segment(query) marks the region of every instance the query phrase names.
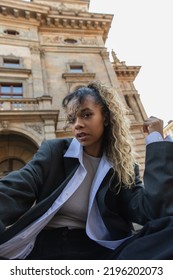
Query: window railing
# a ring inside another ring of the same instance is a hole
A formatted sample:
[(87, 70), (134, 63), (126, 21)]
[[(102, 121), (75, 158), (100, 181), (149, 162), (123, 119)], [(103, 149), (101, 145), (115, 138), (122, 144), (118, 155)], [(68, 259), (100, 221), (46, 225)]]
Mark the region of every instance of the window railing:
[(52, 98), (49, 96), (41, 96), (43, 97), (33, 98), (0, 98), (0, 111), (29, 111), (46, 110), (51, 110), (52, 106)]
[(29, 110), (34, 111), (39, 109), (39, 103), (37, 99), (26, 99), (22, 98), (16, 99), (12, 99), (2, 98), (4, 99), (0, 99), (0, 110), (3, 111), (13, 110), (14, 111), (25, 111)]

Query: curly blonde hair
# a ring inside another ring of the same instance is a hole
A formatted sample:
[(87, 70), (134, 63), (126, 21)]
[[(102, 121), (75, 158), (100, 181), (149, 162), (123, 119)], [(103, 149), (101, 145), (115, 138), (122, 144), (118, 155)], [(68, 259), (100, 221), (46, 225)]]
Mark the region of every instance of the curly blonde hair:
[(136, 155), (133, 149), (133, 139), (132, 135), (130, 131), (130, 121), (128, 117), (128, 111), (125, 105), (115, 89), (115, 88), (103, 84), (99, 81), (93, 81), (88, 84), (88, 87), (94, 89), (99, 92), (99, 93), (106, 104), (109, 110), (109, 121), (106, 133), (105, 142), (105, 148), (108, 159), (112, 162), (113, 166), (114, 172), (117, 172), (119, 180), (120, 188), (122, 184), (122, 186), (131, 187), (134, 182), (135, 178), (134, 166), (136, 162), (135, 157)]
[(128, 111), (120, 97), (114, 88), (102, 83), (99, 81), (91, 81), (87, 86), (81, 87), (76, 90), (65, 97), (62, 103), (65, 110), (69, 102), (69, 101), (73, 99), (77, 101), (76, 106), (80, 104), (87, 95), (90, 95), (94, 97), (96, 103), (100, 105), (105, 116), (106, 120), (104, 136), (104, 143), (103, 143), (106, 154), (107, 157), (112, 164), (115, 175), (116, 172), (118, 176), (118, 183), (114, 188), (118, 187), (118, 191), (123, 187), (129, 187), (129, 188), (133, 185), (135, 178), (134, 165), (135, 167), (135, 154), (132, 148), (133, 139), (130, 130), (130, 122), (128, 116), (127, 118)]

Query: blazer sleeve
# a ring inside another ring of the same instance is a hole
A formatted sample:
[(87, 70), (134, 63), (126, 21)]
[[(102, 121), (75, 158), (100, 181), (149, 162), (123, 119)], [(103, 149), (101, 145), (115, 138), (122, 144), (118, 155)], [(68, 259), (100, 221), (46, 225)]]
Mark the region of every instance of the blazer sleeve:
[(140, 224), (144, 224), (149, 220), (171, 215), (173, 215), (173, 142), (155, 142), (150, 144), (146, 148), (146, 158), (144, 176), (143, 180), (145, 185), (143, 187), (140, 180), (138, 171), (136, 171), (136, 181), (135, 185), (131, 190), (127, 190), (127, 189), (123, 191), (123, 197), (125, 200), (127, 207), (126, 212), (129, 218), (132, 222), (136, 222)]
[(45, 181), (49, 171), (49, 168), (51, 168), (51, 150), (47, 141), (45, 141), (38, 150), (31, 161), (26, 164), (23, 168), (17, 171), (12, 172), (7, 175), (0, 180), (0, 230), (2, 231), (6, 225), (12, 224), (17, 219), (27, 210), (33, 205), (38, 196), (39, 190), (41, 188)]

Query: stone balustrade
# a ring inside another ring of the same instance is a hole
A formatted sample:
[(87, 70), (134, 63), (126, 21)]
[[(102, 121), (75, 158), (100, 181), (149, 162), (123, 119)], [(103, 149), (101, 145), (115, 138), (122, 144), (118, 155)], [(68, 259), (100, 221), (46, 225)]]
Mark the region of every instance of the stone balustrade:
[(51, 98), (46, 98), (42, 97), (40, 98), (1, 98), (0, 101), (0, 111), (31, 111), (46, 110), (51, 108)]

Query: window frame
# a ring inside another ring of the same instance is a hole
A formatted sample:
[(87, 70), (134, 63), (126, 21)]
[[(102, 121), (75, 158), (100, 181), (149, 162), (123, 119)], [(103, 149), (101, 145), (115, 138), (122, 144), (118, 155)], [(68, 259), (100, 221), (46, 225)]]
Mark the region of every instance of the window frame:
[[(86, 70), (86, 65), (83, 63), (78, 62), (76, 63), (68, 63), (67, 66), (67, 72), (71, 74), (80, 74), (88, 72)], [(76, 68), (76, 72), (75, 70)], [(81, 68), (81, 72), (80, 70)]]
[(70, 73), (84, 73), (84, 70), (82, 65), (70, 65)]
[[(9, 82), (0, 82), (0, 98), (22, 98), (23, 96), (23, 83)], [(2, 87), (7, 87), (11, 90), (4, 92), (6, 91), (2, 91)], [(21, 89), (21, 92), (19, 93), (15, 93), (15, 87)]]
[(5, 57), (3, 59), (3, 67), (12, 68), (17, 68), (21, 67), (20, 59), (19, 58), (15, 58)]

